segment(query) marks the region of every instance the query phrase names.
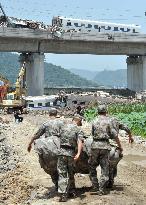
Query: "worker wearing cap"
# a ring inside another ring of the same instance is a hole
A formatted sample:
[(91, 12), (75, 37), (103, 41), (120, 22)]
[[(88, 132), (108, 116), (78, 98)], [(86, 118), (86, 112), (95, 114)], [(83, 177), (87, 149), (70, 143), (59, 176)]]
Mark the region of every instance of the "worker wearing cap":
[[(109, 176), (109, 180), (107, 186), (108, 188), (112, 188), (114, 183), (114, 179), (117, 175), (117, 166), (120, 160), (122, 159), (123, 155), (121, 152), (121, 151), (114, 140), (112, 140), (114, 139), (110, 140), (111, 149), (110, 154), (110, 159)], [(118, 134), (119, 132), (119, 130), (123, 130), (128, 134), (129, 142), (129, 143), (133, 143), (134, 139), (133, 140), (132, 134), (130, 130), (127, 125), (123, 123), (116, 118), (115, 117), (111, 117), (111, 122), (113, 127), (117, 132)]]
[[(116, 143), (117, 143), (119, 148), (122, 150), (121, 144), (119, 140), (117, 131), (113, 128), (110, 118), (110, 117), (107, 116), (107, 109), (105, 105), (99, 105), (98, 108), (98, 117), (93, 121), (92, 125), (92, 129), (93, 141), (91, 147), (91, 151), (89, 159), (89, 174), (92, 185), (94, 191), (96, 191), (101, 195), (106, 193), (105, 190), (107, 183), (109, 179), (109, 154), (111, 147), (109, 141), (109, 139), (115, 139)], [(101, 175), (99, 183), (98, 182), (96, 169), (99, 164), (101, 167)]]
[(59, 201), (62, 202), (68, 201), (67, 200), (70, 194), (75, 194), (75, 190), (74, 171), (75, 162), (80, 156), (82, 149), (83, 145), (84, 133), (80, 130), (78, 126), (81, 126), (81, 118), (75, 115), (72, 122), (66, 122), (66, 125), (63, 126), (62, 131), (60, 137), (60, 150), (58, 156), (57, 168), (59, 176), (58, 185), (58, 192), (60, 193), (60, 197)]
[[(37, 139), (39, 139), (44, 133), (46, 138), (48, 137), (55, 136), (59, 137), (60, 135), (61, 129), (64, 124), (64, 120), (59, 118), (57, 118), (57, 110), (54, 108), (49, 110), (49, 117), (50, 117), (48, 121), (42, 125), (34, 135), (30, 141), (29, 145), (28, 143), (28, 149), (27, 147), (28, 152), (30, 152), (32, 147), (33, 142)], [(52, 172), (51, 177), (53, 182), (54, 182), (56, 190), (58, 189), (58, 173), (56, 172), (54, 172), (54, 168), (52, 166)]]
[(61, 127), (63, 126), (64, 122), (62, 119), (57, 118), (57, 109), (53, 108), (54, 109), (50, 109), (49, 112), (50, 119), (40, 127), (36, 133), (35, 133), (30, 142), (28, 146), (28, 150), (30, 153), (32, 146), (33, 142), (37, 139), (44, 134), (45, 134), (45, 137), (55, 136), (59, 136), (60, 135)]

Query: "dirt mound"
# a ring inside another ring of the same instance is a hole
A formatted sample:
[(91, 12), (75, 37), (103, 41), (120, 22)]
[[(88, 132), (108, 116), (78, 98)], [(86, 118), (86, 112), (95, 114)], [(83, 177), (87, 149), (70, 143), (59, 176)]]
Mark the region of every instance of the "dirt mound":
[(6, 135), (5, 134), (6, 131), (8, 131), (9, 127), (7, 124), (3, 123), (4, 124), (0, 124), (0, 128), (1, 132), (0, 137), (0, 201), (2, 204), (6, 204), (10, 205), (15, 204), (19, 204), (28, 197), (30, 192), (30, 188), (28, 184), (27, 173), (28, 175), (26, 168), (22, 167), (21, 167), (20, 163), (21, 159), (20, 160), (19, 155), (12, 145), (10, 145)]

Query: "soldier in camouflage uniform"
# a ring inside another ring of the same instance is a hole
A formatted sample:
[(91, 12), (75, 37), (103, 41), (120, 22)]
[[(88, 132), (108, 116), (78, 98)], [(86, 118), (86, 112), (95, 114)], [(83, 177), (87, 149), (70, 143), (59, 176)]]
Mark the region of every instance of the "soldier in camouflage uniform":
[[(109, 180), (107, 186), (108, 188), (112, 188), (114, 183), (114, 179), (117, 175), (117, 166), (120, 160), (122, 159), (123, 155), (121, 152), (121, 151), (117, 145), (114, 141), (115, 140), (111, 140), (110, 143), (111, 147), (110, 156), (110, 161), (109, 176)], [(124, 124), (118, 120), (114, 117), (112, 117), (111, 120), (112, 125), (115, 130), (116, 130), (118, 134), (119, 132), (119, 130), (123, 130), (128, 134), (129, 142), (129, 143), (133, 143), (134, 140), (133, 140), (131, 132), (127, 125)]]
[[(62, 129), (62, 131), (60, 137), (60, 150), (58, 158), (57, 167), (58, 172), (59, 176), (58, 185), (58, 191), (61, 195), (60, 199), (59, 200), (60, 202), (64, 202), (67, 201), (68, 196), (71, 191), (72, 188), (75, 188), (74, 181), (74, 164), (75, 162), (79, 157), (81, 153), (83, 145), (83, 139), (84, 135), (77, 125), (79, 125), (81, 121), (81, 119), (75, 117), (73, 121), (72, 122), (68, 122)], [(71, 187), (71, 183), (73, 187)]]
[[(122, 150), (121, 144), (119, 140), (117, 131), (113, 128), (110, 118), (105, 114), (107, 114), (107, 110), (105, 105), (101, 105), (99, 106), (98, 107), (98, 114), (99, 114), (98, 118), (96, 118), (92, 124), (92, 129), (93, 141), (91, 147), (91, 151), (89, 159), (89, 173), (90, 179), (92, 183), (93, 190), (97, 191), (100, 195), (105, 194), (105, 190), (107, 183), (109, 179), (109, 153), (111, 148), (110, 146), (109, 139), (115, 139), (116, 142), (121, 150)], [(101, 175), (99, 184), (98, 185), (97, 173), (96, 169), (99, 164), (101, 167)], [(99, 188), (99, 193), (98, 191)]]
[[(57, 115), (57, 110), (54, 108), (53, 108), (49, 110), (49, 114), (50, 118), (47, 122), (42, 125), (34, 135), (31, 140), (29, 144), (27, 149), (29, 153), (31, 151), (32, 145), (35, 140), (41, 138), (39, 137), (43, 135), (44, 134), (45, 134), (45, 138), (54, 136), (55, 138), (55, 136), (59, 137), (60, 135), (61, 129), (64, 125), (64, 120), (57, 118), (56, 119)], [(57, 170), (53, 167), (52, 168), (52, 172), (50, 171), (52, 180), (54, 183), (57, 191), (58, 187), (58, 174)], [(40, 158), (39, 156), (39, 160), (42, 160), (41, 156)], [(52, 164), (53, 166), (53, 161)], [(55, 170), (57, 171), (54, 171)]]

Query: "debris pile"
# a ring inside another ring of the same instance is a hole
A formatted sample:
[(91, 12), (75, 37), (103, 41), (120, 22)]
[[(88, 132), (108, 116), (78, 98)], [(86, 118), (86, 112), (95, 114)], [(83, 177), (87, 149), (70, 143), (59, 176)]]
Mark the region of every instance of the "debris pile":
[(13, 150), (12, 148), (8, 143), (6, 136), (4, 134), (4, 130), (7, 130), (8, 129), (8, 125), (3, 122), (1, 117), (0, 121), (1, 119), (0, 126), (0, 173), (4, 173), (10, 170), (13, 170), (16, 166), (17, 162), (18, 158), (17, 160), (17, 155)]
[(0, 137), (0, 204), (18, 204), (22, 201), (26, 200), (30, 192), (30, 188), (28, 185), (27, 174), (25, 170), (20, 166), (20, 158), (19, 158), (17, 153), (12, 145), (9, 145), (9, 142), (5, 133), (9, 129), (9, 125), (5, 123), (0, 122), (0, 132), (1, 130)]

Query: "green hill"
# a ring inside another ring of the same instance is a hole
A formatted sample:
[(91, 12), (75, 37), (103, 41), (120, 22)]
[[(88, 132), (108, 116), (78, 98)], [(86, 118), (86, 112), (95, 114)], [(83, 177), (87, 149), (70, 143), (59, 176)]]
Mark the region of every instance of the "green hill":
[[(48, 63), (45, 62), (45, 78), (44, 87), (53, 87), (57, 86), (74, 87), (93, 87), (97, 86), (97, 84), (91, 81), (85, 79), (79, 76), (72, 73), (68, 70), (65, 69), (60, 66), (58, 66)], [(15, 83), (17, 77), (20, 69), (20, 67), (18, 59), (19, 55), (11, 53), (0, 53), (0, 74), (7, 78), (13, 83)]]
[(16, 80), (17, 76), (19, 72), (20, 67), (18, 59), (18, 55), (10, 53), (1, 53), (0, 51), (0, 74), (2, 74), (2, 75), (10, 80), (10, 82), (14, 83)]
[(127, 86), (127, 70), (125, 69), (120, 69), (118, 70), (113, 71), (109, 70), (104, 70), (96, 74), (96, 75), (93, 80), (100, 85), (110, 86), (114, 87), (114, 86), (118, 87), (116, 86), (125, 87)]
[(61, 67), (62, 66), (57, 66), (49, 63), (45, 63), (45, 87), (54, 86), (63, 86), (67, 87), (71, 86), (76, 87), (93, 87), (97, 86), (97, 84), (93, 82), (83, 78), (78, 75), (72, 73), (68, 70)]

